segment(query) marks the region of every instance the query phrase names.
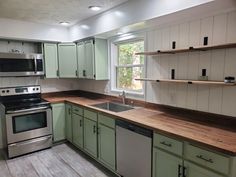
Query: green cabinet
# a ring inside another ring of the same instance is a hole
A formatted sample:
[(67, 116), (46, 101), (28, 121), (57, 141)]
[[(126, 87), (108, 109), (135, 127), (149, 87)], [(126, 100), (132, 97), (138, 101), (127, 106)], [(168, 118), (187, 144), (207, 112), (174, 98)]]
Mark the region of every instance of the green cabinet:
[(53, 138), (54, 142), (64, 140), (66, 139), (65, 130), (65, 104), (63, 103), (60, 103), (56, 104), (52, 104), (53, 120)]
[(97, 158), (97, 122), (92, 120), (85, 117), (84, 118), (84, 150), (92, 156), (96, 158)]
[[(213, 177), (221, 177), (225, 176), (229, 177), (230, 162), (230, 158), (222, 154), (220, 154), (194, 146), (192, 144), (185, 142), (184, 144), (180, 141), (164, 135), (156, 134), (155, 132), (154, 136), (153, 147), (153, 177)], [(224, 174), (223, 176), (220, 174)]]
[(73, 144), (81, 149), (83, 148), (83, 117), (80, 115), (74, 113), (72, 114), (73, 130)]
[(53, 43), (44, 43), (43, 46), (44, 59), (45, 65), (45, 74), (46, 78), (57, 78), (59, 73), (58, 68), (58, 55), (57, 44)]
[(77, 59), (78, 67), (77, 65), (78, 71), (78, 77), (81, 78), (86, 78), (86, 66), (85, 51), (85, 47), (84, 42), (81, 42), (77, 44)]
[(98, 128), (98, 137), (99, 145), (98, 143), (99, 152), (98, 156), (100, 161), (108, 167), (114, 170), (115, 170), (115, 164), (116, 158), (115, 153), (116, 155), (115, 140), (115, 130), (111, 128), (99, 123)]
[(77, 52), (78, 64), (78, 77), (81, 78), (91, 79), (100, 80), (107, 80), (108, 78), (108, 51), (107, 40), (103, 39), (93, 38), (82, 41), (77, 44), (77, 48), (78, 54)]
[(77, 57), (76, 44), (72, 43), (60, 43), (62, 44), (58, 44), (58, 53), (59, 71), (59, 77), (62, 78), (76, 78), (77, 76)]
[(65, 115), (66, 121), (66, 139), (70, 142), (72, 142), (72, 110), (71, 112), (72, 106), (68, 104), (67, 103), (65, 107), (66, 109), (66, 117)]
[(188, 162), (184, 162), (184, 164), (186, 168), (186, 176), (189, 177), (224, 177), (211, 171), (200, 167), (192, 163)]
[(157, 148), (153, 148), (153, 177), (184, 177), (182, 176), (183, 166), (183, 162), (182, 158), (176, 156), (158, 149)]

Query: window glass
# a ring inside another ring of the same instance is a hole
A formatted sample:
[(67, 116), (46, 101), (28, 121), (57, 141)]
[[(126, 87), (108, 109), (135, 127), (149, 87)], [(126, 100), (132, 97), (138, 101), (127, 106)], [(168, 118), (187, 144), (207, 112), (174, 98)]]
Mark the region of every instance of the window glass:
[(124, 90), (138, 92), (143, 92), (143, 84), (141, 81), (137, 81), (134, 79), (142, 78), (144, 74), (144, 56), (142, 55), (135, 55), (135, 53), (142, 52), (144, 51), (144, 42), (143, 40), (139, 41), (128, 42), (120, 44), (117, 45), (118, 51), (118, 59), (116, 69), (116, 89), (120, 90)]

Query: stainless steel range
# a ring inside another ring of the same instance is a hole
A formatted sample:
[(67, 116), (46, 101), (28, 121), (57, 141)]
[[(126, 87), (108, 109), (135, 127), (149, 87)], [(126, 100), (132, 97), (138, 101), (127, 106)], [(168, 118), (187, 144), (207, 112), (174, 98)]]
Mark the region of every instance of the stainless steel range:
[(3, 136), (5, 137), (4, 144), (7, 149), (9, 159), (10, 158), (28, 153), (39, 150), (51, 147), (52, 143), (52, 113), (50, 103), (42, 99), (41, 96), (40, 86), (22, 86), (24, 87), (4, 88), (0, 88), (0, 98), (1, 104), (0, 109), (2, 114), (1, 116)]

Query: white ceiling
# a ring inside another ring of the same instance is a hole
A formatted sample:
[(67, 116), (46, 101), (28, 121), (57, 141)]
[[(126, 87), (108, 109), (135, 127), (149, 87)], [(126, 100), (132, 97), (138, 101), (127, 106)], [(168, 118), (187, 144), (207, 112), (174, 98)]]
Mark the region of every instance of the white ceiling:
[[(53, 25), (58, 25), (60, 21), (65, 21), (70, 22), (71, 26), (77, 22), (107, 10), (127, 1), (129, 0), (0, 0), (0, 18), (8, 18), (18, 20), (28, 21), (32, 22), (48, 24)], [(95, 5), (102, 6), (102, 10), (95, 12), (88, 9), (88, 6), (92, 6)]]

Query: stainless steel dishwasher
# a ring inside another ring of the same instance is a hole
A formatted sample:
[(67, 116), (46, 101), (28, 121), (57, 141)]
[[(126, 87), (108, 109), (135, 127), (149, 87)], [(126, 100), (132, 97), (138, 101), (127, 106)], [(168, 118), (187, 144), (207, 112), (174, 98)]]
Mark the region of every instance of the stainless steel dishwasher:
[(152, 157), (151, 153), (152, 147), (152, 131), (133, 124), (124, 121), (118, 120), (116, 120), (116, 138), (117, 144), (116, 142), (117, 154), (117, 172), (123, 177), (151, 177), (151, 163)]

